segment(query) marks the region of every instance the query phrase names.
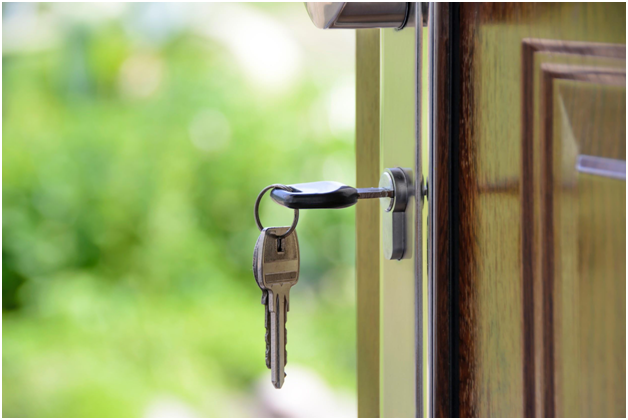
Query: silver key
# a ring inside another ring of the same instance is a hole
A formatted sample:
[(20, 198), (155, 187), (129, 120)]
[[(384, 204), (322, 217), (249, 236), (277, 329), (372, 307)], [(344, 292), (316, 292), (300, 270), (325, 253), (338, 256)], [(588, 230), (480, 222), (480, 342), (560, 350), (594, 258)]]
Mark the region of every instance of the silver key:
[(283, 385), (285, 374), (284, 369), (287, 357), (286, 346), (286, 317), (289, 310), (289, 296), (290, 288), (298, 282), (300, 259), (297, 235), (295, 231), (283, 239), (275, 237), (287, 231), (288, 227), (272, 227), (262, 230), (265, 234), (262, 245), (258, 250), (259, 255), (257, 259), (257, 274), (268, 293), (268, 306), (270, 314), (270, 340), (271, 344), (270, 349), (271, 380), (274, 386), (279, 389)]

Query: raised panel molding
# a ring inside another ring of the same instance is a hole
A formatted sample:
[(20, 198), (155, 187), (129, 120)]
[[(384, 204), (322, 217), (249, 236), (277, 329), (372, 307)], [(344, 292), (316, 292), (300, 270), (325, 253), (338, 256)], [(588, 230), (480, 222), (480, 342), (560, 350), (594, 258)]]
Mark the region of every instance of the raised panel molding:
[[(605, 136), (595, 137), (595, 151), (604, 150), (614, 156), (599, 156), (625, 162), (625, 88), (626, 78), (625, 45), (533, 39), (524, 39), (522, 45), (522, 126), (521, 160), (523, 181), (520, 185), (522, 222), (521, 241), (523, 309), (524, 402), (526, 416), (554, 417), (566, 414), (556, 400), (562, 398), (563, 381), (557, 378), (557, 347), (563, 349), (561, 325), (562, 317), (555, 314), (565, 305), (557, 301), (555, 279), (560, 250), (556, 249), (556, 231), (564, 228), (567, 219), (574, 223), (573, 230), (578, 234), (578, 216), (569, 214), (561, 219), (563, 214), (556, 211), (555, 201), (561, 197), (572, 197), (578, 193), (577, 156), (590, 146), (574, 141), (573, 150), (554, 147), (562, 140), (554, 138), (555, 130), (564, 128), (577, 133), (598, 133)], [(601, 106), (612, 106), (619, 101), (595, 99), (604, 86), (616, 87), (624, 93), (623, 117), (609, 112), (598, 112)], [(578, 122), (555, 113), (555, 107), (563, 106), (570, 98), (569, 109), (580, 109)], [(571, 94), (566, 100), (559, 91), (564, 80), (570, 93), (579, 88), (580, 95)], [(572, 185), (556, 185), (555, 181), (572, 183)], [(579, 280), (574, 278), (571, 287), (576, 288)], [(566, 170), (570, 176), (561, 177), (560, 172)], [(625, 395), (625, 363), (624, 358), (623, 377)], [(587, 406), (582, 410), (596, 406), (594, 401)], [(618, 413), (608, 410), (600, 415)], [(577, 254), (580, 249), (576, 246), (572, 249)], [(625, 415), (625, 396), (622, 414)], [(593, 329), (593, 324), (582, 323)], [(585, 416), (592, 413), (579, 413)], [(567, 384), (572, 388), (577, 385)]]

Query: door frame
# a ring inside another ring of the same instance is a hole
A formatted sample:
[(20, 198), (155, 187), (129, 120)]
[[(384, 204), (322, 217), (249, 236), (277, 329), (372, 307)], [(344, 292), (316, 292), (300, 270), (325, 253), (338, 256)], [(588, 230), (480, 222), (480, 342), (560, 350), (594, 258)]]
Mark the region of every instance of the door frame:
[(386, 167), (403, 167), (410, 170), (415, 188), (414, 197), (407, 213), (408, 250), (401, 261), (384, 260), (381, 248), (381, 215), (380, 204), (371, 199), (359, 202), (356, 208), (357, 350), (358, 417), (427, 417), (425, 369), (427, 365), (424, 325), (426, 312), (423, 253), (425, 239), (423, 233), (423, 188), (421, 107), (423, 18), (420, 3), (412, 3), (411, 18), (403, 30), (387, 29), (358, 29), (356, 33), (356, 183), (359, 189), (378, 185), (380, 175)]

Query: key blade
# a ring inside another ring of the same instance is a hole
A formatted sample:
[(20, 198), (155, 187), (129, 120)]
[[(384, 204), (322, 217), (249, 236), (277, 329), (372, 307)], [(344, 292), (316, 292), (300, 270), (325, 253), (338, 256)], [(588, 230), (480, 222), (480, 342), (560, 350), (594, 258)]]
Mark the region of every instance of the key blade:
[(274, 311), (270, 312), (271, 318), (271, 380), (276, 389), (280, 389), (283, 385), (285, 377), (286, 351), (286, 317), (289, 286), (279, 287), (272, 291)]

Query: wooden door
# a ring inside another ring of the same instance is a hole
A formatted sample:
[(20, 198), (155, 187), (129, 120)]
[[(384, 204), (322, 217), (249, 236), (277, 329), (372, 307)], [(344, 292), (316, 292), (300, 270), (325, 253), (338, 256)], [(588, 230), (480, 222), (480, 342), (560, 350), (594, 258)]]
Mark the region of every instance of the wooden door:
[(626, 4), (587, 3), (503, 4), (464, 3), (435, 5), (433, 17), (433, 146), (430, 202), (433, 278), (435, 286), (434, 407), (436, 416), (488, 417), (531, 416), (597, 416), (626, 417), (626, 299), (626, 196), (625, 173), (626, 145)]

